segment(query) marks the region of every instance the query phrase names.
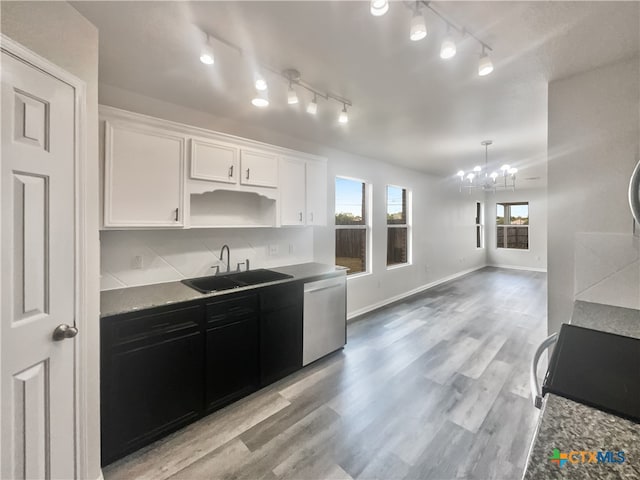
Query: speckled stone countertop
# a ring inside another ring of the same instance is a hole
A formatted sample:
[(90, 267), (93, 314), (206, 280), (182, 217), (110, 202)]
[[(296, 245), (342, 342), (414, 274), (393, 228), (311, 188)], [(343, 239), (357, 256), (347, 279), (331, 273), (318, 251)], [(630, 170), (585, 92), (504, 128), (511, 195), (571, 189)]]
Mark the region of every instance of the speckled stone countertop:
[[(598, 480), (631, 479), (640, 480), (640, 424), (612, 415), (553, 394), (547, 394), (545, 398), (536, 433), (529, 455), (528, 464), (523, 476), (523, 480)], [(633, 337), (640, 338), (640, 311), (606, 305), (577, 301), (574, 305), (574, 309), (571, 324)], [(561, 468), (549, 460), (555, 448), (564, 453), (575, 451), (624, 451), (626, 459), (623, 463), (583, 463), (572, 464), (568, 462)], [(640, 376), (640, 365), (628, 367), (635, 368)]]
[(270, 285), (305, 279), (314, 279), (344, 274), (347, 270), (343, 267), (314, 263), (306, 263), (268, 269), (293, 276), (293, 278), (233, 289), (203, 294), (178, 281), (101, 291), (101, 317), (105, 317), (138, 310), (210, 297), (223, 295)]

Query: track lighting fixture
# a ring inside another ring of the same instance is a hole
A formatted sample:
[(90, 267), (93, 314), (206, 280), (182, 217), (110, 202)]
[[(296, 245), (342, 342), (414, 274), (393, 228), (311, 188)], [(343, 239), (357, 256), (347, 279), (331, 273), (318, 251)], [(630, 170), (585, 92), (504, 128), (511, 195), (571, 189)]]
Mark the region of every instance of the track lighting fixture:
[(447, 29), (447, 33), (443, 40), (442, 40), (440, 52), (440, 57), (443, 59), (449, 59), (455, 56), (456, 52), (456, 44), (454, 39), (450, 32), (450, 27), (448, 24)]
[(267, 84), (265, 79), (261, 75), (257, 75), (255, 81), (255, 86), (256, 90), (261, 91), (267, 90)]
[(293, 88), (291, 83), (290, 82), (287, 94), (287, 102), (289, 105), (293, 105), (298, 104), (299, 100), (296, 92)]
[(411, 19), (410, 28), (410, 39), (413, 41), (418, 41), (425, 38), (427, 35), (427, 30), (425, 20), (423, 15), (417, 5), (413, 15)]
[(370, 5), (370, 11), (371, 15), (376, 16), (381, 16), (385, 14), (389, 9), (389, 0), (371, 0)]
[(213, 65), (215, 61), (212, 46), (211, 48), (209, 35), (206, 35), (206, 41), (201, 50), (200, 59), (201, 62), (206, 65)]
[(349, 120), (348, 117), (347, 108), (346, 104), (343, 104), (343, 108), (339, 115), (338, 120), (339, 123), (342, 124), (347, 124)]
[(261, 108), (267, 107), (269, 104), (269, 102), (266, 90), (262, 90), (257, 92), (256, 96), (252, 99), (251, 103), (255, 106)]
[(318, 95), (314, 94), (313, 100), (309, 103), (306, 110), (308, 114), (316, 115), (318, 106), (317, 103), (317, 96)]
[(479, 60), (478, 67), (478, 76), (485, 76), (489, 74), (493, 71), (494, 67), (486, 51), (484, 44), (482, 47), (482, 52)]

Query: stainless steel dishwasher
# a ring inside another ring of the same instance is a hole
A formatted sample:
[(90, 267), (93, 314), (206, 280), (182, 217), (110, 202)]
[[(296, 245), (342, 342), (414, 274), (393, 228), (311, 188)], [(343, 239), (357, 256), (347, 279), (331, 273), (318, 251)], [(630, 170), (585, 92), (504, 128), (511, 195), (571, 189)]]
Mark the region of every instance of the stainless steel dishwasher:
[(306, 365), (330, 353), (342, 348), (346, 343), (346, 275), (343, 274), (339, 276), (304, 284), (303, 340), (303, 365)]

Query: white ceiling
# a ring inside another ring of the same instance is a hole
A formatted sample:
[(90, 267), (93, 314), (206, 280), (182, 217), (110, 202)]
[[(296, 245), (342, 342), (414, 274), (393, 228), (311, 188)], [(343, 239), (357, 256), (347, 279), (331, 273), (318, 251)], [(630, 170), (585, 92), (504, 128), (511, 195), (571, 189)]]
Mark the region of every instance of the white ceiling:
[[(477, 77), (478, 44), (467, 37), (458, 43), (458, 55), (445, 63), (438, 55), (445, 25), (429, 12), (425, 12), (430, 34), (419, 43), (408, 40), (409, 11), (403, 3), (393, 2), (387, 16), (371, 17), (367, 2), (90, 2), (72, 2), (75, 7), (98, 27), (100, 36), (100, 81), (177, 104), (269, 128), (285, 134), (445, 177), (484, 161), (482, 139), (495, 141), (489, 152), (490, 163), (518, 165), (521, 179), (546, 176), (547, 82), (636, 55), (640, 49), (640, 3), (634, 2), (433, 2), (434, 6), (454, 21), (475, 33), (493, 48), (494, 73), (486, 77)], [(307, 82), (352, 100), (349, 125), (345, 128), (335, 123), (340, 104), (320, 101), (318, 119), (303, 111), (311, 95), (299, 90), (303, 103), (295, 109), (285, 104), (286, 84), (282, 78), (268, 74), (271, 107), (260, 111), (249, 103), (253, 96), (252, 73), (256, 59), (279, 68), (297, 68)], [(247, 52), (244, 56), (217, 42), (215, 67), (206, 67), (198, 61), (201, 40), (197, 26), (241, 46)]]

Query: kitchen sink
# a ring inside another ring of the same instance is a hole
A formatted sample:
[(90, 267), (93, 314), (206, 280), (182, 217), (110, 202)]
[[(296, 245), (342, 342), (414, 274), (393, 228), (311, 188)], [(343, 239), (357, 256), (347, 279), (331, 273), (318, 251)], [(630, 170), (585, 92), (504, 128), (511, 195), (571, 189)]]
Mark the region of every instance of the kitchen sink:
[(247, 286), (256, 285), (289, 278), (293, 276), (265, 269), (257, 269), (248, 271), (230, 273), (213, 276), (209, 276), (183, 280), (182, 283), (202, 293), (208, 293), (216, 291), (222, 291)]

